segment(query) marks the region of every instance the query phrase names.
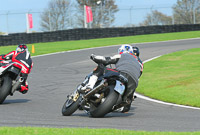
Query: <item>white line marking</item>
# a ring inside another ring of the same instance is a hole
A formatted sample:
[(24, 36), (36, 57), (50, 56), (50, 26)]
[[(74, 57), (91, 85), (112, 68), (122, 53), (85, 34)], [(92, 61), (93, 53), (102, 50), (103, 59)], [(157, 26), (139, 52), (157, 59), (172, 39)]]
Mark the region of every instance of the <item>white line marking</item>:
[[(46, 56), (51, 55), (63, 53), (69, 52), (73, 52), (87, 50), (93, 49), (104, 48), (118, 46), (122, 45), (120, 43), (119, 45), (115, 45), (105, 46), (100, 47), (88, 48), (80, 49), (76, 50), (72, 50), (59, 52), (52, 53), (40, 55), (34, 56), (32, 56), (33, 58), (36, 57)], [(161, 41), (151, 42), (137, 43), (129, 43), (132, 44), (136, 45), (139, 44), (147, 44), (165, 42), (169, 42), (182, 41), (189, 40), (200, 39), (200, 38), (190, 38), (188, 39), (181, 39), (175, 40)]]
[[(179, 105), (171, 103), (161, 101), (149, 98), (149, 97), (144, 96), (137, 93), (135, 93), (136, 96), (142, 99), (153, 102), (162, 104), (172, 106), (186, 108), (200, 110), (200, 108), (188, 106), (183, 105)], [(76, 50), (65, 51), (53, 53), (41, 55), (36, 56), (32, 56), (33, 58), (36, 57), (47, 56), (51, 55), (64, 53), (69, 52), (73, 52), (87, 50), (100, 48), (104, 48), (116, 46), (121, 46), (119, 45), (112, 45), (110, 46), (97, 47), (93, 48), (88, 48)], [(192, 38), (188, 39), (181, 39), (177, 40), (161, 41), (153, 42), (137, 43), (132, 43), (135, 44), (147, 44), (154, 43), (165, 42), (169, 42), (182, 41), (189, 40), (200, 39), (200, 38)], [(150, 59), (144, 61), (143, 63), (145, 63), (160, 57), (163, 55), (159, 55), (159, 56), (154, 57)]]
[[(191, 109), (200, 110), (200, 108), (196, 107), (182, 105), (174, 104), (175, 103), (170, 103), (158, 100), (147, 97), (142, 95), (135, 92), (135, 95), (139, 98), (149, 101), (161, 104), (164, 104), (165, 105), (178, 107)], [(157, 56), (150, 59), (144, 61), (143, 63), (145, 63), (160, 57), (163, 55), (159, 55), (161, 56)]]
[(166, 105), (171, 106), (179, 107), (191, 109), (200, 110), (200, 108), (196, 107), (181, 105), (175, 104), (166, 102), (153, 99), (150, 98), (139, 94), (137, 93), (134, 94), (139, 98), (149, 101), (157, 103)]
[(150, 59), (148, 59), (142, 62), (145, 63), (158, 58), (162, 56), (163, 55), (159, 55), (159, 56), (154, 57)]

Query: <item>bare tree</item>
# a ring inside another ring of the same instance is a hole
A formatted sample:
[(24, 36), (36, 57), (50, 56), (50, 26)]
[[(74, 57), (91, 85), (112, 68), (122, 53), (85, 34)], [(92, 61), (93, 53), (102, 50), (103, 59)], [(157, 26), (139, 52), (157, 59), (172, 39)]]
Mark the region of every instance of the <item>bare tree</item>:
[(172, 17), (170, 16), (168, 16), (156, 10), (154, 10), (149, 14), (147, 15), (145, 20), (141, 23), (140, 22), (140, 26), (157, 25), (171, 25), (172, 23)]
[(70, 27), (70, 10), (71, 4), (70, 0), (51, 0), (48, 5), (48, 8), (44, 10), (44, 11), (41, 15), (41, 27), (43, 31), (50, 31), (63, 30), (68, 28), (69, 27)]
[(187, 24), (200, 23), (200, 0), (178, 0), (176, 5), (173, 8), (175, 24)]
[[(83, 27), (84, 25), (84, 5), (87, 5), (92, 7), (93, 18), (93, 22), (89, 25), (94, 28), (106, 27), (110, 27), (114, 21), (115, 19), (115, 14), (118, 10), (118, 8), (116, 4), (115, 5), (115, 0), (81, 0), (77, 0), (78, 5), (76, 6), (77, 12), (78, 10), (76, 17), (77, 15), (78, 24), (77, 24), (79, 27)], [(99, 3), (97, 2), (99, 1)]]

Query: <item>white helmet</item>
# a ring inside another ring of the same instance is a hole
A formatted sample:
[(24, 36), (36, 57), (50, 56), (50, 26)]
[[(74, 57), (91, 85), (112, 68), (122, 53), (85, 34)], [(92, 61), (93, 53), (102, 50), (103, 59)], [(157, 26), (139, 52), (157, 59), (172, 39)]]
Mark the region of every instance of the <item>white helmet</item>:
[(119, 55), (120, 54), (125, 53), (132, 53), (133, 55), (133, 50), (132, 46), (128, 44), (126, 44), (122, 45), (118, 50)]

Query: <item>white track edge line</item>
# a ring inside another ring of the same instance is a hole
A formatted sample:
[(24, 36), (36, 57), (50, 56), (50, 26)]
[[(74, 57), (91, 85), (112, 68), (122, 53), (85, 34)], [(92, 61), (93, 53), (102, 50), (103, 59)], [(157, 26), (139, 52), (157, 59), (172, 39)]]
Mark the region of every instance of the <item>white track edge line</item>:
[[(57, 54), (69, 52), (75, 52), (80, 51), (93, 49), (104, 48), (118, 46), (122, 45), (120, 44), (118, 45), (112, 45), (99, 47), (89, 48), (80, 49), (76, 50), (72, 50), (59, 52), (52, 53), (40, 55), (35, 56), (31, 56), (34, 58), (35, 57), (47, 56)], [(135, 45), (140, 44), (147, 44), (165, 42), (169, 42), (182, 41), (189, 40), (200, 39), (200, 38), (190, 38), (186, 39), (181, 39), (175, 40), (161, 41), (150, 42), (138, 43), (130, 43)]]
[[(200, 108), (196, 107), (188, 106), (184, 105), (180, 105), (172, 103), (162, 101), (150, 98), (146, 96), (139, 94), (136, 92), (135, 91), (135, 96), (142, 99), (153, 102), (166, 105), (171, 106), (179, 107), (184, 108), (191, 109), (200, 110)], [(159, 56), (154, 57), (150, 59), (144, 61), (143, 63), (145, 63), (160, 57), (163, 55), (159, 55)]]
[(153, 102), (166, 105), (171, 106), (179, 107), (184, 108), (191, 109), (200, 110), (200, 108), (196, 107), (181, 105), (175, 104), (162, 101), (161, 101), (154, 99), (141, 95), (137, 93), (135, 93), (135, 96), (142, 99)]
[[(161, 101), (155, 99), (151, 99), (151, 98), (141, 95), (135, 92), (135, 95), (139, 98), (149, 101), (161, 104), (172, 106), (186, 108), (191, 109), (200, 110), (200, 108), (196, 107), (194, 107), (182, 105), (175, 104)], [(47, 56), (51, 55), (64, 53), (69, 52), (73, 52), (87, 50), (101, 48), (111, 47), (116, 46), (120, 46), (118, 45), (112, 45), (110, 46), (105, 46), (101, 47), (89, 48), (74, 50), (66, 51), (59, 52), (47, 54), (42, 55), (32, 56), (33, 58), (36, 57)], [(152, 43), (167, 42), (182, 41), (189, 40), (200, 39), (200, 38), (190, 38), (188, 39), (181, 39), (177, 40), (161, 41), (153, 42), (137, 43), (133, 43), (136, 44), (147, 44)], [(160, 57), (163, 55), (159, 55), (159, 56), (154, 57), (150, 59), (144, 61), (143, 63), (145, 63)]]

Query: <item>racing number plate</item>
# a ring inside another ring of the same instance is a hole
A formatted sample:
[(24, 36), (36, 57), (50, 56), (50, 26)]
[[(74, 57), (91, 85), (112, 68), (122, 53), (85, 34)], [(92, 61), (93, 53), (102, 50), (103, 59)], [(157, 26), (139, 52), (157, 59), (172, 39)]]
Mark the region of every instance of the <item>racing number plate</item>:
[(118, 92), (118, 93), (122, 95), (124, 93), (125, 89), (124, 83), (123, 85), (120, 81), (116, 81), (116, 84), (114, 90)]

